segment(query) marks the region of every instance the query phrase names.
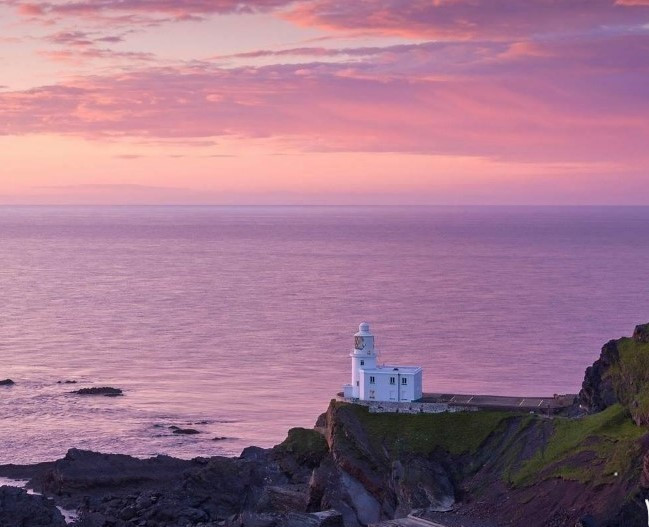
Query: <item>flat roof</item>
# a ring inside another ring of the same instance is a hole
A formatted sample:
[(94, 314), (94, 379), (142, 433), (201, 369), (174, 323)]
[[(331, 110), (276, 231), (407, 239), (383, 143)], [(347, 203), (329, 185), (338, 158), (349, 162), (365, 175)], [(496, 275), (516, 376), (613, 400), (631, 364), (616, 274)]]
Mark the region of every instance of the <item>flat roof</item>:
[(363, 369), (359, 371), (368, 372), (379, 374), (414, 374), (419, 372), (423, 369), (418, 366), (412, 366), (390, 365), (383, 365), (375, 368), (369, 369)]
[(556, 410), (570, 406), (573, 402), (577, 394), (566, 394), (543, 397), (505, 396), (482, 394), (454, 394), (424, 393), (422, 397), (418, 402), (445, 403), (458, 406), (472, 406), (486, 408), (495, 408), (529, 410), (533, 410), (552, 409)]

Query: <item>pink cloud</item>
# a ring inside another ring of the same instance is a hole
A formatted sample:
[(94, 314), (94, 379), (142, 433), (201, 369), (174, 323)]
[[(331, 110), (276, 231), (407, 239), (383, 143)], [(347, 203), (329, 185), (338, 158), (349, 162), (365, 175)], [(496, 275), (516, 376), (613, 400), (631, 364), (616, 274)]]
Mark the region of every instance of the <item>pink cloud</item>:
[(124, 37), (120, 35), (111, 35), (101, 36), (83, 31), (76, 30), (72, 31), (60, 31), (49, 35), (44, 39), (53, 44), (65, 46), (78, 46), (82, 47), (89, 46), (99, 43), (109, 43), (111, 44), (120, 42), (124, 40)]
[(388, 34), (415, 37), (450, 39), (517, 39), (541, 34), (560, 35), (568, 32), (601, 30), (613, 26), (638, 26), (649, 21), (649, 0), (454, 0), (433, 1), (429, 0), (368, 0), (361, 2), (351, 2), (344, 0), (313, 0), (298, 2), (284, 15), (290, 20), (305, 25), (345, 31), (364, 31), (384, 35)]
[(79, 17), (95, 19), (110, 19), (136, 23), (149, 23), (153, 21), (168, 20), (174, 20), (178, 21), (199, 19), (204, 16), (214, 14), (251, 13), (267, 11), (276, 8), (285, 6), (291, 0), (53, 0), (41, 2), (32, 1), (26, 2), (19, 0), (5, 0), (0, 3), (15, 6), (22, 15), (44, 19), (57, 19), (68, 17)]
[(231, 136), (239, 138), (277, 138), (297, 149), (327, 151), (381, 151), (484, 156), (521, 160), (563, 161), (568, 160), (649, 161), (646, 146), (649, 139), (649, 105), (644, 88), (649, 77), (646, 59), (649, 36), (630, 35), (625, 37), (598, 38), (576, 46), (563, 42), (529, 44), (524, 50), (504, 43), (462, 45), (434, 43), (375, 50), (375, 56), (341, 64), (314, 63), (221, 69), (207, 64), (192, 67), (154, 68), (120, 74), (82, 78), (68, 84), (0, 93), (0, 134), (57, 133), (93, 137), (127, 136), (148, 139), (186, 139)]
[(53, 61), (76, 64), (80, 65), (90, 60), (94, 60), (99, 59), (119, 62), (124, 61), (131, 66), (136, 63), (148, 63), (154, 61), (155, 55), (144, 52), (136, 52), (118, 51), (93, 47), (86, 47), (80, 48), (75, 46), (66, 49), (50, 50), (41, 50), (39, 54)]

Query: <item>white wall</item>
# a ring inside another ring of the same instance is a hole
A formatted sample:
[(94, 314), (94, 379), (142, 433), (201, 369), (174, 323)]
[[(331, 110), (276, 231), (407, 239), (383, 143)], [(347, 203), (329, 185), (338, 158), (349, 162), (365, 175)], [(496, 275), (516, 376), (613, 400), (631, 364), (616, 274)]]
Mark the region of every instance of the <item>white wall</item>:
[(376, 356), (358, 353), (355, 351), (352, 357), (352, 385), (354, 397), (361, 398), (362, 391), (361, 386), (363, 374), (361, 372), (365, 369), (372, 369), (376, 368)]
[[(359, 393), (358, 398), (362, 400), (389, 401), (411, 401), (421, 397), (421, 371), (417, 374), (409, 373), (404, 373), (390, 369), (386, 369), (383, 371), (364, 371), (360, 372)], [(390, 384), (390, 378), (394, 378), (394, 384)], [(406, 384), (402, 384), (402, 379), (406, 379)], [(374, 383), (371, 383), (371, 377), (374, 377)]]

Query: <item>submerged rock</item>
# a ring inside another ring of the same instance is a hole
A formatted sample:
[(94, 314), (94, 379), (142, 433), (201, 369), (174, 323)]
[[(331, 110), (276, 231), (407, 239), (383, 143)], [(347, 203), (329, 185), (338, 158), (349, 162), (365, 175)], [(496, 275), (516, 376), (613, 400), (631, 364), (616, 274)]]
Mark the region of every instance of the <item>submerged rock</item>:
[(182, 428), (175, 426), (170, 426), (169, 429), (171, 429), (173, 434), (184, 435), (193, 435), (200, 434), (201, 432), (195, 429), (191, 428)]
[(93, 387), (89, 388), (84, 388), (70, 392), (78, 395), (95, 395), (111, 397), (122, 396), (124, 392), (120, 389), (111, 387)]
[(4, 526), (21, 527), (65, 527), (66, 523), (62, 514), (56, 507), (54, 502), (43, 496), (37, 495), (30, 495), (23, 489), (3, 485), (0, 489), (0, 525)]
[(11, 386), (15, 384), (16, 383), (12, 380), (10, 379), (6, 379), (4, 380), (0, 380), (0, 386)]

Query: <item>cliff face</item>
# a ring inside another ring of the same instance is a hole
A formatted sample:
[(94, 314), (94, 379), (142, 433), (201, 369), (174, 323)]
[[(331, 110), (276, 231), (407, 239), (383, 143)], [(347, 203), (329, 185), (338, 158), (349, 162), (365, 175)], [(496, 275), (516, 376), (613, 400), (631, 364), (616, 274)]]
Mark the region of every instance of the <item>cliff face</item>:
[[(629, 527), (646, 525), (642, 466), (648, 437), (645, 430), (636, 426), (619, 404), (601, 413), (578, 419), (559, 417), (552, 419), (532, 415), (491, 412), (421, 415), (369, 414), (365, 408), (332, 402), (325, 419), (331, 459), (342, 484), (323, 489), (324, 506), (350, 510), (345, 524), (353, 524), (354, 516), (363, 523), (406, 514), (413, 509), (444, 510), (453, 507), (459, 513), (491, 525), (506, 526), (573, 526), (582, 521), (584, 525)], [(334, 488), (335, 500), (328, 499)]]

